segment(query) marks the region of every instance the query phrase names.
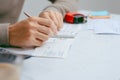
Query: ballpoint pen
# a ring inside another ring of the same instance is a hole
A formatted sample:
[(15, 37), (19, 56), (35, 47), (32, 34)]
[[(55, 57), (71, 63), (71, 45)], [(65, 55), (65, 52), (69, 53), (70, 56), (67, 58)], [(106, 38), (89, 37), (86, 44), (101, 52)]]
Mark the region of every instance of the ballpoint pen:
[(27, 17), (31, 17), (28, 13), (24, 12), (24, 13)]

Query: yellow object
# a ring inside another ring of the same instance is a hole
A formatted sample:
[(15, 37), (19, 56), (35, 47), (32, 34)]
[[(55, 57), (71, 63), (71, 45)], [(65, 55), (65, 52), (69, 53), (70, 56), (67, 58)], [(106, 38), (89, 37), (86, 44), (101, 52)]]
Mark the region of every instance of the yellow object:
[(101, 19), (110, 18), (110, 16), (88, 16), (92, 19)]

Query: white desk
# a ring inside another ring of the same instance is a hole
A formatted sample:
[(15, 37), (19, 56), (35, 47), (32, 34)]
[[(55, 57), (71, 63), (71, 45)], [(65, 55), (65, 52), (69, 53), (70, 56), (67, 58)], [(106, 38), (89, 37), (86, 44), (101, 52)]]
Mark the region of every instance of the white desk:
[[(80, 32), (66, 58), (64, 59), (40, 58), (36, 58), (34, 57), (24, 61), (23, 71), (21, 80), (120, 80), (120, 35), (97, 35), (91, 31), (85, 29), (85, 25), (84, 28), (81, 32)], [(120, 20), (120, 16), (118, 16), (119, 18)]]

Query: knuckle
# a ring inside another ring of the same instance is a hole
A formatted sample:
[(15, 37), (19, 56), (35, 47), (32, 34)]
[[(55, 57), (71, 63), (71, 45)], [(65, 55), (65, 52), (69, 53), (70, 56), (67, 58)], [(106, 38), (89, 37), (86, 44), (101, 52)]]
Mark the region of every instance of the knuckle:
[(43, 42), (41, 41), (36, 41), (35, 43), (35, 47), (40, 47), (41, 46)]
[(23, 31), (27, 31), (31, 29), (31, 27), (29, 26), (31, 26), (30, 22), (26, 21), (25, 21), (22, 23), (23, 27), (22, 25)]
[(28, 30), (26, 34), (27, 37), (30, 38), (31, 38), (32, 34), (33, 36), (33, 31), (32, 30)]
[(32, 28), (36, 25), (35, 24), (34, 22), (27, 22), (26, 25), (26, 29), (29, 29), (27, 30), (32, 29), (34, 29)]
[(31, 26), (31, 24), (32, 22), (28, 19), (24, 21), (23, 24), (24, 25), (27, 27)]
[(48, 22), (50, 25), (54, 22), (52, 20), (48, 20)]
[(28, 20), (33, 21), (35, 18), (36, 17), (29, 17)]
[(27, 23), (28, 27), (29, 28), (34, 25), (31, 23), (33, 22), (29, 22)]
[(51, 26), (51, 22), (53, 22), (49, 19), (45, 18), (44, 21), (46, 25)]
[(29, 21), (33, 22), (37, 20), (38, 17), (32, 16), (33, 17), (29, 17), (28, 20)]
[(49, 28), (46, 29), (47, 34), (51, 34), (51, 29)]
[(28, 33), (32, 32), (31, 31), (31, 27), (29, 26), (25, 26), (25, 29), (24, 30)]

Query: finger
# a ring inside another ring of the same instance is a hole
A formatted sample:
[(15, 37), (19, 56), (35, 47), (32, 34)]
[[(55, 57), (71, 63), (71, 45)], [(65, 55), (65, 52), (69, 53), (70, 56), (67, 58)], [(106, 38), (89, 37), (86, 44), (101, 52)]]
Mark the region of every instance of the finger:
[(61, 18), (60, 16), (61, 26), (62, 28), (63, 26), (63, 18), (62, 14), (60, 14)]
[(38, 39), (36, 39), (35, 43), (35, 47), (40, 47), (43, 43), (44, 42)]
[(44, 41), (48, 40), (49, 36), (42, 33), (36, 31), (34, 35), (36, 39), (38, 39), (42, 41)]
[(49, 13), (47, 12), (43, 12), (38, 16), (41, 17), (46, 18), (46, 13)]
[(52, 31), (56, 34), (57, 32), (57, 28), (54, 24), (53, 21), (51, 21), (50, 15), (49, 17), (48, 13), (44, 13), (44, 17), (50, 20), (51, 22), (51, 26)]
[(57, 27), (54, 25), (52, 24), (54, 24), (52, 19), (51, 19), (49, 14), (51, 13), (47, 11), (43, 13), (39, 16), (49, 19), (51, 22), (51, 28), (55, 35), (57, 32)]
[(33, 17), (32, 20), (33, 22), (33, 20), (37, 22), (38, 22), (39, 25), (43, 25), (52, 29), (53, 33), (56, 34), (57, 32), (57, 28), (51, 25), (53, 24), (51, 20), (49, 18), (47, 14), (44, 15), (48, 18), (43, 18)]
[(59, 23), (57, 18), (57, 14), (56, 16), (55, 12), (49, 11), (50, 14), (49, 15), (50, 17), (53, 21), (58, 28)]
[(41, 25), (37, 25), (36, 28), (37, 31), (49, 36), (53, 36), (53, 34), (52, 30), (48, 27)]
[(33, 38), (31, 43), (32, 45), (30, 46), (34, 47), (38, 47), (42, 45), (43, 43), (43, 41), (39, 39), (35, 38)]
[(32, 38), (31, 36), (30, 42), (25, 45), (27, 46), (23, 46), (29, 48), (27, 47), (31, 48), (29, 47), (35, 47), (41, 44), (43, 42), (39, 40), (39, 43), (37, 39), (36, 41), (36, 38), (33, 36)]
[(49, 28), (50, 24), (51, 24), (49, 19), (37, 17), (32, 17), (28, 18), (28, 19), (33, 22), (37, 22), (38, 24), (48, 26)]
[(60, 28), (61, 28), (63, 23), (62, 18), (62, 16), (60, 15), (61, 14), (56, 12), (55, 15), (56, 13), (56, 18), (58, 21), (58, 30), (60, 30)]
[(51, 21), (51, 25), (54, 31), (54, 34), (56, 34), (58, 30), (57, 31), (57, 27), (54, 23), (54, 22)]
[[(58, 13), (59, 12), (54, 12), (50, 11), (51, 13), (51, 15), (50, 15), (57, 27), (57, 30), (61, 30), (60, 29), (63, 25), (63, 23), (62, 14)], [(53, 14), (54, 14), (54, 15), (53, 16)]]

